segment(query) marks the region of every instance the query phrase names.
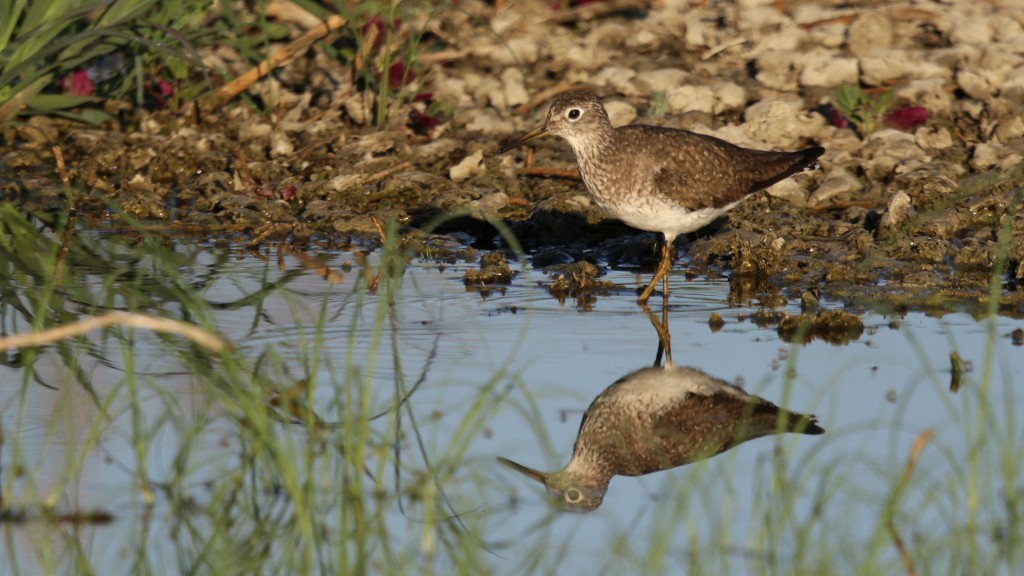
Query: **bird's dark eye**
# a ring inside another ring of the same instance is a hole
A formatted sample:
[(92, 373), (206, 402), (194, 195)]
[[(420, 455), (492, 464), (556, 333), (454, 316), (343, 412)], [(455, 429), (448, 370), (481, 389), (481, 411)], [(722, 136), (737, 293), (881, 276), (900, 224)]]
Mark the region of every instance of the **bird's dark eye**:
[(578, 108), (573, 108), (568, 111), (567, 116), (570, 121), (575, 121), (579, 119), (582, 115), (582, 111)]
[(580, 491), (573, 488), (569, 488), (565, 493), (565, 497), (567, 502), (572, 503), (577, 503), (582, 500), (582, 495)]

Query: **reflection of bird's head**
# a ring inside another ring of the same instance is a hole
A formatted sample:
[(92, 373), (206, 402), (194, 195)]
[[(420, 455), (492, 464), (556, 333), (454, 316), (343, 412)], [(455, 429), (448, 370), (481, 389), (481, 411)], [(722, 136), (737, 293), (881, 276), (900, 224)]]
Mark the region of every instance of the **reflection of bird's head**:
[(608, 482), (593, 482), (567, 471), (544, 473), (519, 464), (507, 459), (499, 457), (500, 462), (543, 484), (548, 491), (548, 498), (552, 505), (565, 510), (577, 512), (589, 512), (600, 506), (607, 488)]

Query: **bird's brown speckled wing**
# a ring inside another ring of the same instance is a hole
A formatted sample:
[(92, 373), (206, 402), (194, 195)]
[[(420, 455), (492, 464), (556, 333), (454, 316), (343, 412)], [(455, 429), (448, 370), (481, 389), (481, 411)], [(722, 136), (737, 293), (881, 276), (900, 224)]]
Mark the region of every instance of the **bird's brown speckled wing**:
[(720, 139), (687, 131), (647, 126), (631, 126), (623, 128), (643, 132), (634, 137), (635, 141), (642, 142), (651, 153), (633, 156), (637, 162), (644, 164), (642, 172), (652, 175), (653, 187), (662, 194), (692, 210), (709, 207), (724, 207), (807, 168), (815, 165), (815, 159), (825, 150), (816, 147), (797, 152), (762, 151), (742, 148)]

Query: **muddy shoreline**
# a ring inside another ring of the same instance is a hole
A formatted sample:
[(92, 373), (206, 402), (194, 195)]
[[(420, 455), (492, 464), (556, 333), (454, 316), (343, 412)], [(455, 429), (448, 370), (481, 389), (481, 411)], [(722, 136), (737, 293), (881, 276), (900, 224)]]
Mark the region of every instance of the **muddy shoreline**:
[[(117, 112), (119, 120), (96, 128), (44, 116), (0, 128), (0, 199), (41, 215), (63, 210), (68, 194), (54, 172), (53, 145), (62, 148), (80, 217), (88, 227), (124, 227), (126, 216), (166, 233), (241, 240), (253, 246), (284, 241), (300, 246), (376, 241), (379, 223), (395, 220), (409, 237), (451, 210), (463, 214), (436, 229), (456, 243), (433, 242), (429, 257), (461, 258), (460, 249), (438, 253), (439, 244), (489, 249), (504, 245), (483, 215), (506, 223), (538, 267), (590, 264), (649, 272), (655, 265), (654, 238), (609, 219), (592, 204), (574, 172), (568, 145), (553, 139), (497, 157), (499, 144), (542, 120), (549, 96), (572, 85), (596, 86), (618, 121), (666, 125), (713, 134), (742, 145), (791, 150), (814, 143), (827, 147), (821, 171), (800, 176), (750, 198), (716, 224), (678, 241), (677, 270), (690, 275), (729, 275), (737, 302), (772, 304), (809, 293), (879, 310), (986, 311), (994, 274), (999, 276), (1001, 313), (1024, 317), (1024, 169), (1024, 8), (965, 2), (878, 6), (867, 2), (779, 3), (746, 1), (722, 6), (634, 2), (626, 9), (574, 21), (545, 5), (468, 3), (424, 27), (429, 46), (446, 56), (423, 60), (415, 81), (389, 100), (388, 120), (376, 125), (371, 116), (381, 97), (362, 89), (342, 65), (317, 49), (253, 89), (263, 107), (244, 102), (201, 113), (187, 105), (171, 110)], [(875, 92), (893, 92), (893, 106), (927, 108), (928, 121), (908, 128), (841, 126), (830, 110), (837, 84), (851, 80)], [(492, 32), (486, 38), (473, 31), (482, 24)]]

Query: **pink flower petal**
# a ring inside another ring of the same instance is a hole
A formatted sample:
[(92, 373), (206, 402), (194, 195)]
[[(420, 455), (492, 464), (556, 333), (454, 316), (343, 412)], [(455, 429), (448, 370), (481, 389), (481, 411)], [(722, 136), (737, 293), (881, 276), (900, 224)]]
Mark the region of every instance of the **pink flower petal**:
[(95, 91), (95, 87), (88, 73), (84, 70), (78, 69), (60, 78), (58, 82), (59, 88), (66, 94), (77, 96), (89, 96), (93, 95)]
[(929, 117), (929, 112), (927, 108), (920, 106), (909, 106), (891, 111), (883, 116), (883, 122), (890, 127), (906, 131), (926, 122)]

